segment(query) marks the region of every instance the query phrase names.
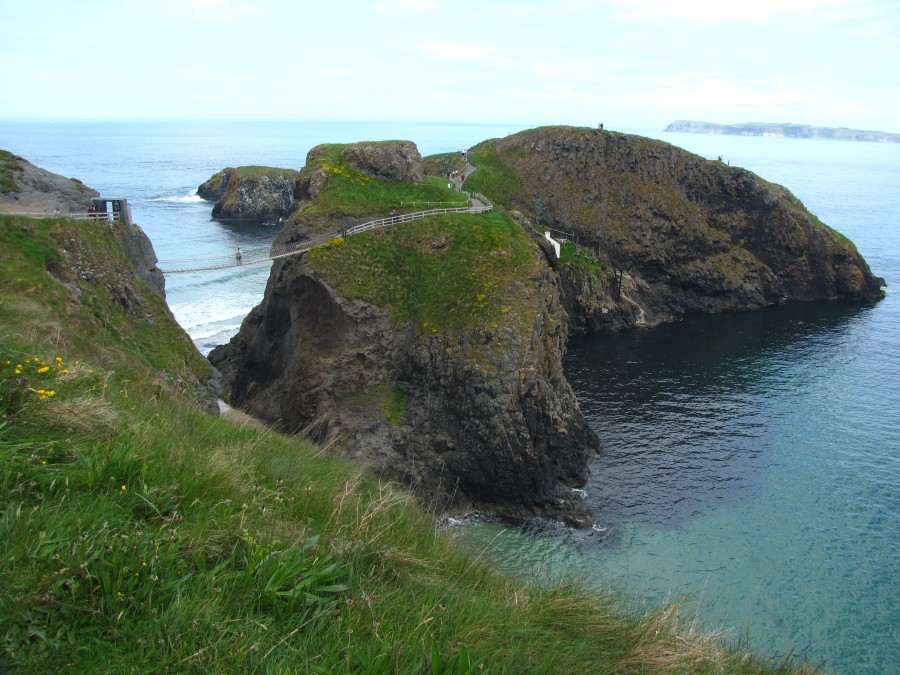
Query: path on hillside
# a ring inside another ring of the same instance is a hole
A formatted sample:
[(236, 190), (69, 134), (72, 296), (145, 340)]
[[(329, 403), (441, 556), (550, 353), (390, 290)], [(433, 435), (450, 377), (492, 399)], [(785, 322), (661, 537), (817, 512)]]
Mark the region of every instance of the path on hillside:
[(478, 168), (476, 166), (469, 163), (467, 153), (464, 158), (465, 164), (465, 170), (451, 179), (457, 192), (463, 192), (463, 182), (464, 184), (463, 176), (468, 177)]

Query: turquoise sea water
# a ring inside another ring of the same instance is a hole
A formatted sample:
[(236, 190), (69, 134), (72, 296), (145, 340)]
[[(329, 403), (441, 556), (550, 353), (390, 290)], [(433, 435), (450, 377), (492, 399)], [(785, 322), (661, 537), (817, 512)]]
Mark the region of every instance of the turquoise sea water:
[[(575, 574), (597, 588), (616, 591), (644, 608), (684, 598), (688, 614), (769, 656), (800, 653), (834, 673), (900, 671), (900, 466), (900, 306), (892, 290), (900, 281), (900, 145), (640, 132), (752, 170), (768, 180), (786, 185), (821, 219), (853, 240), (877, 274), (889, 282), (887, 299), (871, 307), (825, 304), (791, 306), (754, 314), (692, 318), (655, 329), (572, 341), (565, 366), (585, 413), (604, 445), (585, 490), (599, 525), (596, 531), (579, 532), (541, 521), (517, 528), (483, 521), (459, 529), (460, 539), (510, 572), (544, 580)], [(148, 232), (161, 260), (212, 255), (271, 242), (278, 227), (249, 228), (211, 222), (209, 204), (195, 197), (196, 187), (221, 168), (249, 164), (301, 168), (308, 150), (318, 143), (399, 138), (416, 141), (423, 155), (456, 150), (521, 129), (517, 126), (300, 122), (0, 122), (0, 146), (54, 172), (77, 177), (107, 196), (128, 198), (135, 221)], [(246, 312), (261, 299), (268, 269), (249, 268), (172, 276), (167, 281), (168, 302), (177, 318), (204, 352), (233, 335)]]
[(541, 579), (575, 574), (596, 588), (621, 594), (643, 607), (684, 600), (686, 613), (703, 625), (775, 658), (797, 653), (832, 673), (900, 673), (900, 319), (895, 289), (900, 280), (900, 146), (775, 139), (656, 134), (708, 157), (722, 157), (787, 186), (821, 219), (850, 237), (889, 287), (886, 300), (868, 307), (829, 303), (790, 306), (752, 314), (691, 318), (652, 330), (573, 340), (565, 368), (587, 418), (605, 447), (593, 466), (585, 497), (598, 521), (598, 531), (586, 534), (533, 522), (520, 530), (485, 522), (465, 529), (462, 538), (478, 551), (490, 544), (487, 555), (503, 569)]

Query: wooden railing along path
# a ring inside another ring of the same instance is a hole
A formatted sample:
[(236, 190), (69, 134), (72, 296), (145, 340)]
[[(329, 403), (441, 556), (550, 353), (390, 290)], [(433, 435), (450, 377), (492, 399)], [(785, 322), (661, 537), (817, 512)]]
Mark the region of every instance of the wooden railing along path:
[(102, 211), (96, 212), (78, 212), (64, 213), (57, 210), (53, 212), (4, 212), (4, 215), (19, 216), (25, 216), (31, 218), (62, 218), (76, 220), (95, 220), (113, 222), (121, 222), (121, 215), (119, 211), (107, 212)]

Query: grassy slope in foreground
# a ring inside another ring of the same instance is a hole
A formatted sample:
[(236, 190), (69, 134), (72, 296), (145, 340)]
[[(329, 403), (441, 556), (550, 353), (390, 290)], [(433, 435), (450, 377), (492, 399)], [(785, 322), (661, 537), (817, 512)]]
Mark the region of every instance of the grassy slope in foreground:
[(162, 671), (187, 672), (465, 672), (469, 664), (495, 672), (758, 671), (757, 665), (723, 652), (702, 636), (679, 632), (672, 611), (638, 619), (618, 612), (613, 602), (567, 584), (539, 590), (511, 582), (460, 551), (404, 492), (367, 476), (301, 440), (240, 427), (204, 413), (194, 400), (192, 381), (205, 375), (205, 363), (184, 351), (184, 337), (159, 299), (146, 289), (139, 313), (124, 312), (106, 285), (77, 278), (59, 244), (79, 240), (80, 263), (100, 278), (125, 261), (105, 236), (102, 224), (0, 217), (0, 589), (0, 670), (51, 672), (76, 665), (80, 672)]

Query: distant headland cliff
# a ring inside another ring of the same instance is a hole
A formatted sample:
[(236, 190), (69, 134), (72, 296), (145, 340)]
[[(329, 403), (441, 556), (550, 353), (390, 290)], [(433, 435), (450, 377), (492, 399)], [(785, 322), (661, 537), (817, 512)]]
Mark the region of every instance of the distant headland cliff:
[(685, 120), (677, 120), (666, 127), (665, 131), (709, 134), (755, 136), (837, 140), (868, 142), (900, 142), (900, 134), (880, 131), (860, 130), (841, 127), (837, 128), (785, 123), (750, 123), (724, 124)]

